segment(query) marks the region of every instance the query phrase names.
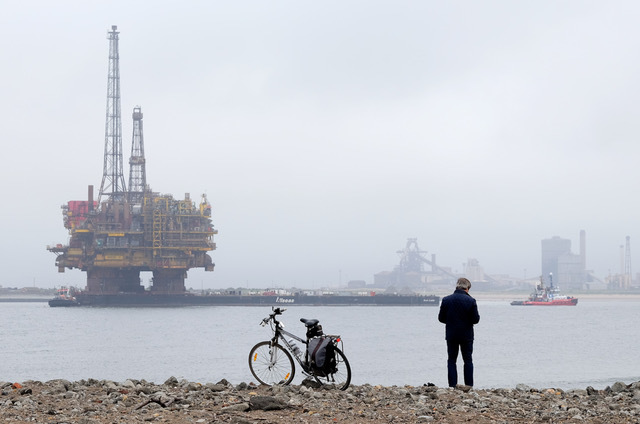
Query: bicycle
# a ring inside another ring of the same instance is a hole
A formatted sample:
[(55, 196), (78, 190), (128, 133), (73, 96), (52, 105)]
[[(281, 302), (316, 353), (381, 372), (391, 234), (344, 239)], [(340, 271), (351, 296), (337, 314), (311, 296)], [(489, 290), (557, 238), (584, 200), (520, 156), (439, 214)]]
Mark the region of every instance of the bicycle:
[[(305, 375), (312, 378), (319, 384), (344, 390), (348, 389), (351, 379), (351, 369), (348, 361), (342, 350), (342, 338), (338, 335), (324, 335), (318, 319), (299, 319), (307, 328), (306, 340), (283, 329), (284, 325), (275, 318), (287, 309), (272, 308), (272, 313), (259, 324), (264, 327), (269, 323), (274, 335), (270, 340), (257, 343), (251, 350), (248, 359), (250, 371), (261, 384), (268, 385), (287, 385), (291, 383), (296, 371), (293, 357), (297, 361)], [(324, 343), (328, 342), (335, 355), (335, 361), (329, 360), (328, 368), (320, 369), (314, 366), (309, 349), (310, 341), (314, 345), (318, 344), (320, 337)], [(304, 354), (294, 341), (302, 343), (305, 347)], [(285, 337), (291, 337), (290, 341)]]

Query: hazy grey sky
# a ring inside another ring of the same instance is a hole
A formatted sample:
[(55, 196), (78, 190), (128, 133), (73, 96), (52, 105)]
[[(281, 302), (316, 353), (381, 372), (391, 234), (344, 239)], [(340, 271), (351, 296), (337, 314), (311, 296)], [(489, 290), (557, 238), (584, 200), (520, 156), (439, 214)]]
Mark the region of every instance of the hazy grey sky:
[(120, 62), (125, 164), (130, 150), (132, 107), (142, 106), (148, 181), (154, 191), (195, 198), (205, 192), (213, 205), (213, 222), (218, 230), (215, 272), (190, 271), (187, 287), (255, 286), (318, 287), (359, 278), (371, 283), (375, 272), (392, 269), (408, 237), (416, 237), (421, 248), (437, 255), (438, 264), (460, 271), (469, 257), (478, 259), (486, 272), (533, 276), (540, 274), (540, 241), (555, 235), (571, 239), (577, 254), (581, 228), (587, 233), (587, 266), (602, 277), (620, 269), (620, 247), (630, 235), (634, 272), (640, 271), (640, 233), (637, 195), (640, 122), (640, 3), (635, 1), (333, 1), (155, 2), (107, 1), (2, 1), (0, 19), (0, 96), (3, 208), (0, 228), (4, 286), (84, 284), (85, 275), (76, 271), (59, 274), (45, 245), (68, 242), (59, 206), (70, 200), (85, 200), (89, 183), (99, 188), (102, 175), (108, 56), (107, 32), (116, 24), (120, 32)]

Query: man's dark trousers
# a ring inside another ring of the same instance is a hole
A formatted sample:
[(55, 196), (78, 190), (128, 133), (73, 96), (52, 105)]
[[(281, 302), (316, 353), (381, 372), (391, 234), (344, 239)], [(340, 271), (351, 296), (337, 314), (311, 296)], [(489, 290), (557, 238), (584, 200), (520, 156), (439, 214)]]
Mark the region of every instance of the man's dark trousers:
[(464, 364), (463, 370), (465, 385), (469, 386), (473, 386), (473, 364), (472, 360), (473, 346), (473, 340), (462, 341), (454, 340), (447, 340), (448, 360), (447, 359), (448, 377), (448, 381), (449, 387), (456, 387), (458, 379), (456, 364), (458, 353), (459, 350), (461, 352)]

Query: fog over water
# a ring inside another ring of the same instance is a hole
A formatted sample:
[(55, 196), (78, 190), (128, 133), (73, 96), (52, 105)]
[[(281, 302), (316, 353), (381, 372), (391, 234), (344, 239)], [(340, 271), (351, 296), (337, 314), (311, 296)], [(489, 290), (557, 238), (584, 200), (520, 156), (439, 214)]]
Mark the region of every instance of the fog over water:
[(337, 286), (351, 280), (373, 281), (373, 274), (394, 268), (407, 238), (416, 237), (422, 249), (437, 255), (438, 263), (460, 273), (469, 258), (476, 258), (488, 274), (540, 275), (540, 240), (554, 236), (571, 239), (576, 253), (581, 229), (587, 234), (587, 267), (601, 278), (620, 271), (620, 247), (630, 235), (633, 270), (639, 267), (636, 185), (638, 180), (640, 65), (638, 57), (640, 3), (633, 1), (542, 1), (527, 3), (502, 0), (437, 2), (407, 1), (244, 2), (194, 1), (187, 6), (174, 2), (79, 1), (3, 1), (0, 18), (0, 45), (4, 65), (0, 71), (3, 206), (2, 232), (3, 287), (83, 285), (86, 276), (76, 270), (59, 275), (46, 245), (68, 242), (59, 207), (70, 200), (86, 200), (88, 185), (100, 186), (103, 161), (109, 30), (116, 24), (120, 33), (120, 67), (125, 165), (130, 151), (133, 107), (143, 107), (147, 180), (154, 191), (197, 199), (205, 192), (213, 206), (213, 223), (218, 230), (215, 273), (191, 270), (186, 285), (196, 288)]

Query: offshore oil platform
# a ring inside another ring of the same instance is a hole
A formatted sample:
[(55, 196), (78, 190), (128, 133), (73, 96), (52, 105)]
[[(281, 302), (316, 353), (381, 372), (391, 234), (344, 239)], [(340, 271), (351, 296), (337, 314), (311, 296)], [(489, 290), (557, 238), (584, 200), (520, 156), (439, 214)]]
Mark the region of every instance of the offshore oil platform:
[[(86, 289), (78, 295), (78, 299), (115, 294), (135, 294), (180, 295), (186, 293), (185, 280), (188, 269), (202, 267), (206, 271), (214, 271), (214, 264), (208, 253), (216, 248), (213, 237), (217, 232), (211, 222), (211, 206), (204, 194), (197, 206), (187, 193), (181, 201), (171, 195), (152, 192), (146, 178), (143, 133), (143, 114), (140, 106), (133, 109), (133, 131), (131, 153), (129, 160), (129, 178), (126, 186), (123, 170), (123, 163), (118, 32), (115, 25), (109, 33), (109, 59), (103, 176), (97, 201), (94, 200), (93, 186), (89, 184), (87, 200), (71, 201), (62, 206), (64, 225), (69, 231), (70, 239), (68, 245), (47, 246), (48, 250), (56, 254), (56, 262), (59, 272), (74, 268), (87, 272)], [(140, 274), (143, 270), (153, 272), (152, 285), (147, 292), (141, 283)]]
[[(143, 115), (140, 106), (133, 109), (133, 132), (131, 153), (129, 161), (129, 180), (126, 186), (123, 171), (119, 59), (118, 47), (119, 33), (114, 25), (109, 33), (109, 64), (103, 176), (97, 202), (94, 198), (93, 186), (89, 184), (87, 200), (70, 201), (62, 206), (64, 223), (70, 234), (69, 245), (47, 246), (48, 250), (56, 254), (56, 265), (60, 273), (70, 268), (87, 272), (86, 289), (79, 291), (63, 288), (58, 296), (49, 302), (49, 306), (170, 306), (193, 305), (270, 306), (288, 305), (341, 306), (374, 305), (409, 306), (438, 306), (439, 296), (380, 294), (373, 293), (311, 294), (299, 291), (283, 293), (242, 293), (238, 292), (198, 294), (186, 291), (185, 278), (189, 269), (202, 267), (206, 271), (213, 271), (214, 265), (208, 253), (216, 248), (213, 237), (217, 232), (211, 222), (211, 206), (204, 194), (197, 206), (187, 193), (183, 200), (174, 199), (171, 195), (154, 193), (150, 188), (146, 179), (143, 132)], [(152, 284), (147, 291), (141, 283), (140, 272), (153, 272)]]

